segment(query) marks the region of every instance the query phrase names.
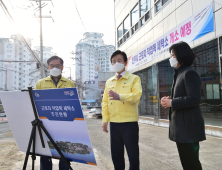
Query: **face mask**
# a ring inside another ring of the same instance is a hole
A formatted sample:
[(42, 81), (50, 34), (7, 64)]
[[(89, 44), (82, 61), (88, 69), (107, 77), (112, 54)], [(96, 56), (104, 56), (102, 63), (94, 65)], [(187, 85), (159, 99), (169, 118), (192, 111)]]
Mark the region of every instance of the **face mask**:
[(60, 74), (61, 76), (61, 69), (53, 68), (54, 69), (50, 69), (50, 75), (54, 76), (55, 77), (59, 76)]
[(177, 68), (178, 62), (176, 58), (171, 58), (169, 59), (171, 67), (176, 68)]
[(124, 69), (125, 65), (121, 63), (116, 62), (113, 66), (112, 66), (114, 71), (116, 72), (120, 72)]

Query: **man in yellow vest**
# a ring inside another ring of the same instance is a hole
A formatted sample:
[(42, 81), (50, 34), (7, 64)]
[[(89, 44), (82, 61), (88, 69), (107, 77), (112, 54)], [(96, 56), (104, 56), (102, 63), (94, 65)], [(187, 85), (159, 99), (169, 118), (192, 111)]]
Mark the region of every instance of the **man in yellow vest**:
[(102, 102), (102, 109), (103, 123), (102, 127), (104, 132), (108, 133), (107, 127), (110, 120), (110, 127), (111, 149), (112, 159), (115, 169), (116, 170), (125, 170), (124, 149), (124, 144), (127, 151), (129, 159), (130, 165), (130, 170), (139, 170), (139, 148), (138, 144), (139, 138), (138, 115), (138, 107), (142, 92), (141, 82), (139, 77), (135, 75), (131, 74), (124, 69), (127, 64), (127, 57), (125, 53), (117, 49), (112, 55), (110, 60), (116, 75), (108, 80), (107, 81), (105, 87), (104, 94)]
[[(50, 76), (47, 77), (38, 81), (35, 88), (36, 90), (43, 89), (47, 89), (64, 88), (70, 88), (75, 87), (73, 82), (72, 81), (65, 78), (60, 74), (62, 74), (63, 66), (63, 59), (57, 56), (51, 56), (47, 61), (49, 72), (50, 72)], [(48, 158), (44, 157), (41, 157), (40, 160), (40, 170), (52, 170), (52, 160)], [(64, 164), (62, 160), (60, 160), (59, 165), (59, 169), (62, 170), (69, 170), (69, 168)]]

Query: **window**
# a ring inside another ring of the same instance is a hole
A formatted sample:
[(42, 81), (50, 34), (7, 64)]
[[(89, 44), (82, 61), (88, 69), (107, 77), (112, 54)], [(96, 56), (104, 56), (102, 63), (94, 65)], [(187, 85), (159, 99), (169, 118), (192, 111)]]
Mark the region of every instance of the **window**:
[(155, 13), (159, 11), (162, 7), (168, 0), (154, 0), (155, 6)]
[(219, 38), (219, 43), (220, 53), (222, 56), (222, 37)]
[(122, 38), (118, 43), (118, 47), (120, 47), (122, 43)]
[(139, 19), (139, 5), (137, 4), (131, 12), (131, 26), (135, 25), (136, 23)]
[(122, 37), (123, 33), (123, 25), (122, 24), (118, 27), (117, 32), (118, 35), (116, 36), (118, 36), (118, 40)]
[(162, 5), (160, 0), (159, 3), (158, 1), (155, 5), (155, 12), (158, 12), (161, 8)]
[(150, 2), (149, 0), (141, 0), (140, 3), (141, 10), (140, 8), (141, 12), (140, 10), (141, 14), (140, 12), (141, 15), (139, 15), (143, 18), (140, 19), (140, 26), (143, 26), (145, 23), (150, 17), (150, 10), (149, 12), (150, 8), (149, 6)]
[(219, 86), (219, 84), (206, 84), (206, 87), (207, 99), (220, 99)]
[(150, 6), (150, 0), (141, 0), (140, 3), (140, 16), (143, 16), (150, 8), (149, 4)]
[(128, 31), (127, 34), (124, 35), (124, 39), (123, 40), (124, 42), (128, 39), (130, 34), (129, 33)]
[(124, 21), (123, 23), (124, 25), (123, 24), (124, 28), (124, 33), (122, 34), (125, 34), (130, 28), (130, 19), (129, 14)]

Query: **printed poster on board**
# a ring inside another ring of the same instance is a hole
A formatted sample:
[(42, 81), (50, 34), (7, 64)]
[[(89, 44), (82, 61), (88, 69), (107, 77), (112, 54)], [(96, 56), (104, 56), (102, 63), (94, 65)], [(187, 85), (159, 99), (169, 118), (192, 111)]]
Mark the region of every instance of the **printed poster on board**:
[[(72, 161), (87, 164), (96, 165), (96, 161), (91, 142), (89, 136), (85, 120), (83, 114), (76, 88), (66, 88), (62, 89), (35, 90), (32, 91), (36, 107), (40, 120), (42, 120), (43, 124), (66, 158)], [(53, 157), (60, 157), (58, 153), (49, 140), (47, 139), (50, 150)]]

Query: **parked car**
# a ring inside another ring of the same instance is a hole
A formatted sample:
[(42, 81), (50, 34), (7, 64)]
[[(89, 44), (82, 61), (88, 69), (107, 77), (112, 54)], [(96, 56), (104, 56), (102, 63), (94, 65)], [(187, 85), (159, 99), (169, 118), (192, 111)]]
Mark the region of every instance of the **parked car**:
[(0, 117), (6, 117), (5, 111), (0, 111)]

